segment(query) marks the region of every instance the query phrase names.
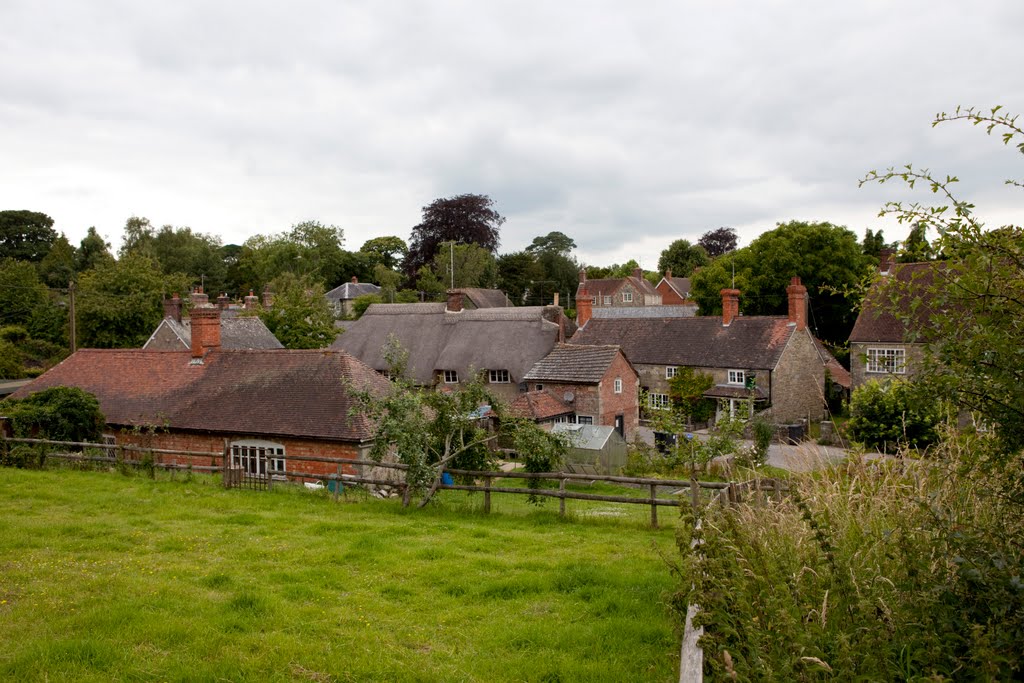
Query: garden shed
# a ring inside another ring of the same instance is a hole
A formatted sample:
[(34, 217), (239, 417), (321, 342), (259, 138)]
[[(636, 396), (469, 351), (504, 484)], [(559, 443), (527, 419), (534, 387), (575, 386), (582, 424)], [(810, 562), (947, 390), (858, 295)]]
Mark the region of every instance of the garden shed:
[(593, 465), (599, 473), (611, 474), (621, 472), (627, 461), (627, 443), (621, 434), (612, 426), (571, 424), (567, 423), (557, 423), (552, 427), (552, 432), (567, 435), (571, 444), (566, 459), (568, 465)]

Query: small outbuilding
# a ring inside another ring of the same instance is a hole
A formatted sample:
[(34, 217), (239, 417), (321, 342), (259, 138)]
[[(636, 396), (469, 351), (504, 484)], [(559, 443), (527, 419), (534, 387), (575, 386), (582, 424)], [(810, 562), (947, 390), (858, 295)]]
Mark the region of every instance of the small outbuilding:
[(567, 435), (571, 444), (566, 459), (568, 465), (591, 465), (600, 473), (612, 474), (621, 472), (627, 461), (627, 444), (624, 438), (613, 426), (559, 423), (552, 426), (552, 432)]

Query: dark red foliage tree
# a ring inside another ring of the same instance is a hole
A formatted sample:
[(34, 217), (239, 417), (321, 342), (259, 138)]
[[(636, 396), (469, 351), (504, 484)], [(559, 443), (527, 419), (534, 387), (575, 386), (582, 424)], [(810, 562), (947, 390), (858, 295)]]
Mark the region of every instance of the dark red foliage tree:
[(699, 246), (703, 247), (710, 258), (714, 258), (734, 250), (738, 242), (738, 236), (734, 229), (727, 227), (720, 227), (720, 228), (704, 233), (697, 242)]
[(407, 276), (414, 277), (421, 267), (430, 263), (442, 244), (452, 241), (457, 243), (476, 244), (494, 253), (499, 245), (499, 228), (506, 220), (493, 207), (495, 202), (487, 195), (464, 194), (448, 198), (441, 198), (424, 207), (422, 222), (413, 228), (409, 243), (409, 249), (403, 265)]

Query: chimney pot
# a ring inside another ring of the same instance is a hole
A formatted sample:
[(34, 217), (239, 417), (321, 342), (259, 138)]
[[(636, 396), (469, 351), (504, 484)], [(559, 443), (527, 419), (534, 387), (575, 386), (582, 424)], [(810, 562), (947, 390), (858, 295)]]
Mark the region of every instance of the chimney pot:
[(795, 276), (791, 280), (791, 284), (787, 287), (788, 303), (788, 319), (790, 323), (795, 325), (798, 331), (806, 329), (807, 305), (807, 288), (803, 286), (799, 277)]
[(579, 282), (581, 283), (585, 283), (587, 278), (586, 277), (586, 270), (582, 268), (579, 272)]
[(182, 319), (182, 302), (178, 294), (174, 293), (170, 299), (165, 299), (163, 303), (164, 307), (165, 318), (170, 318), (180, 323)]
[(263, 308), (271, 308), (273, 303), (273, 295), (270, 289), (269, 285), (264, 287), (263, 294)]
[(740, 295), (740, 290), (727, 288), (719, 291), (722, 298), (723, 317), (722, 322), (723, 326), (729, 326), (733, 320), (739, 315), (738, 306), (738, 299)]

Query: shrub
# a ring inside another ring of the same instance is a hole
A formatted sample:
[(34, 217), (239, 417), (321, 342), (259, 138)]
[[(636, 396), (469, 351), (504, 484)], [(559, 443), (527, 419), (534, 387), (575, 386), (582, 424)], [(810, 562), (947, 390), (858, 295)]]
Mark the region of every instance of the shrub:
[(96, 398), (91, 394), (76, 387), (52, 387), (35, 393), (23, 399), (8, 399), (2, 402), (3, 412), (9, 417), (16, 436), (46, 438), (62, 441), (96, 441), (100, 437), (105, 421)]
[(904, 380), (892, 380), (887, 382), (869, 381), (853, 393), (850, 409), (851, 415), (848, 425), (850, 437), (868, 447), (879, 448), (886, 452), (893, 452), (901, 447), (924, 448), (938, 441), (939, 406), (935, 398), (927, 396), (912, 383)]

